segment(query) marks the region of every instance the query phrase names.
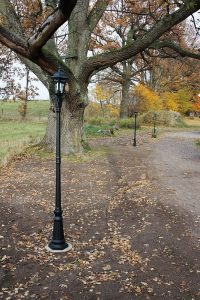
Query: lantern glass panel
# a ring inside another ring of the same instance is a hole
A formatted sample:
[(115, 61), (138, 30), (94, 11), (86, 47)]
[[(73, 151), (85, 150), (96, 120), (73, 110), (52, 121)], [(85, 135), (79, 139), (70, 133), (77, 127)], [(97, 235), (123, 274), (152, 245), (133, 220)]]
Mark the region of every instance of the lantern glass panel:
[(65, 83), (66, 82), (61, 81), (60, 84), (60, 93), (63, 94), (64, 93)]
[(58, 94), (60, 90), (60, 82), (59, 81), (55, 81), (55, 93)]

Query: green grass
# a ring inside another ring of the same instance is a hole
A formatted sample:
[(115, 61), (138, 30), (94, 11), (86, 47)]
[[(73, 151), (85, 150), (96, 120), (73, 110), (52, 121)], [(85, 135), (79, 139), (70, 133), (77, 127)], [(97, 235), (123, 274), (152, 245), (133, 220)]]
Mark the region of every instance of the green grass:
[(108, 130), (112, 128), (113, 127), (105, 124), (103, 125), (96, 125), (88, 124), (84, 126), (84, 132), (87, 138), (88, 137), (99, 137), (106, 136), (100, 132), (98, 131), (103, 130)]
[[(5, 164), (16, 154), (18, 154), (23, 151), (30, 144), (36, 143), (44, 134), (46, 125), (45, 124), (49, 110), (49, 101), (28, 101), (27, 121), (22, 122), (18, 109), (20, 102), (0, 101), (0, 129), (1, 127), (0, 136), (0, 165)], [(89, 138), (92, 137), (96, 138), (99, 137), (106, 137), (107, 135), (100, 132), (102, 130), (107, 130), (111, 129), (117, 123), (121, 129), (118, 131), (114, 131), (115, 136), (132, 132), (134, 120), (133, 118), (123, 119), (122, 120), (116, 119), (94, 118), (90, 120), (90, 122), (85, 124), (84, 129), (85, 136)], [(177, 124), (176, 128), (187, 128), (200, 127), (200, 118), (185, 118)], [(160, 126), (158, 126), (159, 130), (165, 130)], [(87, 151), (91, 150), (85, 144)], [(196, 145), (200, 146), (200, 140)], [(144, 126), (140, 130), (145, 130)], [(138, 125), (139, 123), (139, 117), (138, 119)]]
[[(37, 120), (46, 119), (48, 115), (49, 109), (49, 105), (50, 107), (49, 101), (28, 101), (27, 110), (27, 119), (30, 120)], [(0, 119), (4, 120), (8, 119), (13, 120), (13, 119), (18, 120), (22, 119), (18, 110), (20, 103), (21, 102), (1, 101), (0, 102)]]
[(200, 140), (197, 140), (196, 145), (200, 147)]
[(28, 145), (38, 142), (43, 136), (45, 132), (45, 123), (43, 122), (34, 122), (28, 121), (30, 122), (10, 121), (0, 121), (0, 126), (1, 130), (0, 135), (0, 165), (3, 165), (7, 163), (14, 155), (18, 154), (24, 150)]

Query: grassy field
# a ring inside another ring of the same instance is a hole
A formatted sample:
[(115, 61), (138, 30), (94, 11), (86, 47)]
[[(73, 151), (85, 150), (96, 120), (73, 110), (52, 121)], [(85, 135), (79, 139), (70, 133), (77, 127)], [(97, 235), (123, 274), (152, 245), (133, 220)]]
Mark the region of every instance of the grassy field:
[(7, 163), (14, 155), (18, 154), (24, 150), (29, 144), (32, 144), (38, 142), (43, 136), (45, 132), (45, 122), (33, 122), (29, 121), (23, 122), (17, 121), (11, 120), (13, 121), (4, 121), (0, 120), (0, 126), (1, 130), (0, 135), (0, 165), (3, 165)]
[[(30, 120), (43, 120), (47, 118), (50, 104), (49, 105), (49, 101), (28, 101), (27, 112), (27, 119)], [(21, 118), (18, 110), (20, 103), (18, 102), (13, 102), (9, 101), (3, 102), (5, 101), (0, 101), (0, 119), (3, 120), (9, 119), (12, 120), (20, 120)]]
[(40, 140), (43, 136), (45, 132), (46, 123), (49, 109), (49, 101), (28, 101), (28, 104), (26, 121), (21, 121), (21, 117), (18, 110), (20, 103), (18, 102), (4, 101), (0, 101), (0, 161), (0, 165), (4, 165), (15, 155), (23, 151), (27, 145), (34, 143)]
[[(43, 136), (45, 132), (46, 124), (49, 108), (49, 101), (29, 101), (26, 121), (22, 121), (19, 112), (18, 113), (19, 102), (9, 102), (0, 101), (0, 165), (6, 164), (8, 160), (16, 154), (22, 152), (27, 145), (35, 143), (40, 140)], [(85, 124), (84, 128), (84, 132), (87, 137), (99, 137), (103, 135), (100, 131), (111, 129), (113, 124), (116, 122), (120, 124), (120, 133), (116, 132), (115, 135), (121, 134), (125, 131), (129, 130), (130, 131), (134, 129), (127, 129), (133, 126), (133, 118), (126, 119), (120, 120), (115, 120), (108, 123), (108, 120), (105, 119), (101, 120), (96, 120), (96, 117), (95, 120), (91, 120), (90, 124)], [(200, 118), (183, 118), (182, 126), (188, 128), (200, 128)], [(145, 130), (145, 126), (143, 126), (143, 130)]]
[(186, 125), (190, 127), (200, 127), (200, 118), (196, 117), (192, 118), (186, 117), (184, 118), (183, 119), (183, 120)]

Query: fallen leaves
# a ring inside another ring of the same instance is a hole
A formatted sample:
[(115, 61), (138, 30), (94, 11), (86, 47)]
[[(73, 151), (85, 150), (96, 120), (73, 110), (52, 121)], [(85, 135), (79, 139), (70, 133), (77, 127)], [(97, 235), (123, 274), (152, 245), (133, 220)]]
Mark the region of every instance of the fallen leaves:
[(98, 273), (90, 272), (90, 275), (83, 278), (79, 278), (80, 281), (85, 285), (92, 285), (92, 284), (96, 285), (100, 285), (102, 282), (113, 281), (119, 278), (120, 278), (120, 274), (118, 272), (110, 271), (108, 272), (102, 272)]
[[(54, 201), (54, 191), (53, 162), (26, 161), (27, 165), (23, 162), (18, 165), (19, 170), (13, 169), (9, 173), (9, 178), (3, 175), (1, 183), (3, 188), (0, 192), (2, 203), (7, 214), (2, 216), (2, 223), (0, 241), (3, 246), (1, 259), (2, 277), (9, 274), (10, 278), (9, 287), (5, 285), (0, 293), (0, 299), (47, 299), (51, 297), (55, 299), (70, 299), (66, 293), (74, 291), (79, 299), (87, 298), (98, 299), (109, 298), (109, 291), (115, 293), (113, 297), (120, 293), (121, 298), (132, 298), (149, 299), (160, 298), (172, 299), (174, 291), (183, 298), (187, 298), (188, 292), (197, 297), (199, 291), (198, 286), (193, 286), (183, 281), (184, 277), (193, 278), (194, 282), (199, 274), (199, 266), (191, 265), (187, 260), (182, 264), (176, 254), (176, 247), (172, 242), (170, 233), (174, 234), (173, 241), (182, 246), (182, 237), (177, 234), (173, 227), (177, 222), (178, 215), (173, 211), (169, 215), (169, 208), (159, 206), (159, 196), (151, 197), (152, 183), (148, 178), (143, 158), (138, 161), (138, 153), (133, 154), (133, 149), (126, 144), (126, 152), (123, 144), (106, 156), (90, 163), (82, 163), (81, 167), (74, 163), (64, 163), (62, 186), (63, 216), (66, 236), (66, 240), (73, 244), (73, 250), (66, 254), (56, 255), (47, 253), (44, 249), (52, 234), (52, 220)], [(185, 239), (190, 238), (183, 231)], [(40, 163), (46, 165), (40, 169)]]

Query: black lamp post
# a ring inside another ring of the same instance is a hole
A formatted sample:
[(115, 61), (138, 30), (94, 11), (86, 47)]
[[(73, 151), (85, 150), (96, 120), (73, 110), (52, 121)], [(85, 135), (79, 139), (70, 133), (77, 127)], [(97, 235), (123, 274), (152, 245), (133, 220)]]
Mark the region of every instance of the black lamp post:
[(133, 146), (136, 146), (136, 136), (137, 122), (136, 123), (137, 119), (136, 121), (138, 113), (139, 112), (134, 112), (134, 135), (133, 142)]
[(153, 115), (153, 124), (152, 137), (155, 138), (156, 138), (156, 120), (157, 116), (155, 112)]
[(56, 97), (55, 102), (56, 124), (56, 182), (55, 205), (54, 216), (53, 235), (52, 239), (46, 249), (51, 252), (63, 252), (71, 250), (71, 245), (66, 242), (64, 237), (63, 222), (62, 214), (61, 199), (61, 172), (60, 170), (61, 164), (60, 129), (60, 116), (62, 104), (62, 97), (65, 89), (65, 85), (69, 78), (59, 69), (53, 76), (53, 81), (55, 85), (55, 93)]

